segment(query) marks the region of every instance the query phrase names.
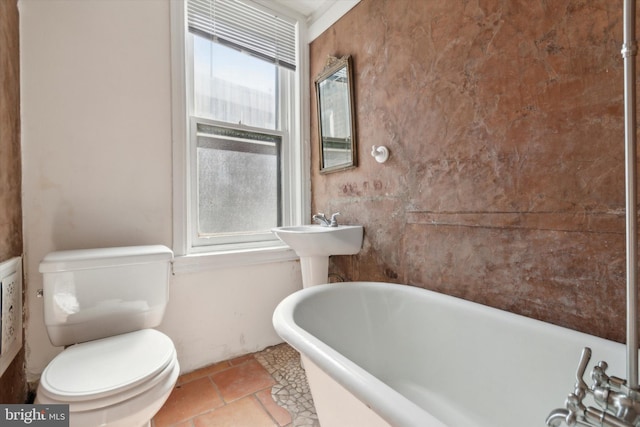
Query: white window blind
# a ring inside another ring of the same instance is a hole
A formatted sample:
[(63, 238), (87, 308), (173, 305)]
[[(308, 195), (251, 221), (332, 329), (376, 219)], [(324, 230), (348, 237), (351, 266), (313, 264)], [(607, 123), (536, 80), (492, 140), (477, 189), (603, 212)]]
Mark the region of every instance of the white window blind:
[(296, 68), (296, 24), (273, 13), (269, 13), (236, 0), (188, 0), (187, 10), (189, 31), (230, 47), (241, 50), (268, 61), (293, 70)]

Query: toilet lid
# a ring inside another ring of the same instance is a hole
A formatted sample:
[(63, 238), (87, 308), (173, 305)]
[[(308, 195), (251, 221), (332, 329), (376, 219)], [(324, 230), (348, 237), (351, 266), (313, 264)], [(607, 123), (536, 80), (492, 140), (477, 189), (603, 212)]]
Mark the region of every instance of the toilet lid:
[(69, 401), (78, 401), (101, 398), (127, 390), (154, 376), (164, 369), (175, 358), (175, 349), (171, 340), (165, 335), (153, 329), (145, 329), (121, 335), (74, 345), (66, 349), (52, 360), (41, 376), (40, 385), (49, 392)]

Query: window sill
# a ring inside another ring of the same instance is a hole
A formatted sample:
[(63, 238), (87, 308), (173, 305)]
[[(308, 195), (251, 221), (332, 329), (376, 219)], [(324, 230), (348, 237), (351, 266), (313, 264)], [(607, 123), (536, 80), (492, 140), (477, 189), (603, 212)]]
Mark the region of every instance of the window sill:
[(197, 253), (181, 256), (176, 256), (173, 261), (172, 270), (173, 274), (180, 274), (198, 272), (223, 268), (244, 266), (269, 263), (290, 261), (299, 259), (298, 255), (289, 247), (283, 245), (261, 248), (223, 251), (215, 252)]

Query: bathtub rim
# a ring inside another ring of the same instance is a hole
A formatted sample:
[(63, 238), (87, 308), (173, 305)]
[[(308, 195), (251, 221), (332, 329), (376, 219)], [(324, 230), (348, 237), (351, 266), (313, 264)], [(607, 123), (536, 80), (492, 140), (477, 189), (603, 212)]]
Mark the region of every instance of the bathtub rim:
[[(510, 323), (533, 327), (545, 326), (546, 332), (572, 342), (575, 346), (575, 366), (571, 355), (572, 370), (577, 364), (580, 351), (585, 345), (600, 350), (590, 362), (590, 366), (595, 364), (598, 360), (609, 360), (605, 355), (624, 350), (625, 344), (562, 326), (459, 297), (410, 285), (386, 282), (354, 281), (319, 285), (298, 291), (283, 299), (274, 312), (273, 325), (280, 336), (294, 348), (307, 356), (323, 371), (386, 421), (395, 426), (413, 426), (417, 425), (442, 426), (447, 427), (444, 423), (372, 374), (359, 366), (296, 324), (294, 318), (294, 310), (298, 303), (317, 294), (336, 291), (341, 288), (356, 289), (361, 288), (364, 293), (368, 289), (386, 290), (404, 293), (410, 296), (427, 295), (431, 299), (448, 305), (453, 303), (474, 312), (486, 314), (493, 316), (506, 314), (510, 316)], [(576, 371), (566, 370), (561, 375), (570, 375)], [(346, 381), (346, 376), (352, 376), (353, 380)], [(382, 400), (377, 393), (386, 397)], [(549, 407), (556, 405), (555, 400)], [(619, 366), (625, 366), (620, 361)], [(562, 398), (557, 400), (562, 404)]]
[[(302, 353), (323, 371), (388, 423), (397, 427), (421, 425), (436, 427), (448, 427), (443, 422), (436, 418), (375, 376), (359, 366), (296, 324), (294, 317), (295, 308), (299, 302), (315, 295), (328, 292), (335, 292), (337, 288), (369, 287), (388, 288), (401, 286), (404, 291), (411, 292), (422, 292), (426, 290), (408, 285), (396, 284), (384, 282), (373, 282), (355, 281), (318, 285), (297, 291), (283, 299), (275, 309), (272, 320), (277, 333), (296, 350)], [(379, 392), (380, 388), (384, 388), (384, 393)]]

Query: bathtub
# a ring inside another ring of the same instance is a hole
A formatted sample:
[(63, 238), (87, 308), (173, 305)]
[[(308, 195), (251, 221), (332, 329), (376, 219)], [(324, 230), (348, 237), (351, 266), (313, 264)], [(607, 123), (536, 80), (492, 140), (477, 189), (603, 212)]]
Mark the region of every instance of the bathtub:
[[(274, 311), (273, 322), (278, 334), (301, 353), (321, 427), (395, 426), (400, 427), (540, 427), (553, 409), (563, 406), (567, 395), (573, 391), (577, 367), (583, 346), (592, 347), (593, 356), (584, 379), (590, 385), (589, 372), (600, 359), (609, 362), (608, 374), (624, 378), (626, 366), (624, 345), (475, 303), (414, 287), (387, 283), (348, 282), (306, 288), (285, 298)], [(588, 406), (596, 406), (587, 398), (584, 402)]]

